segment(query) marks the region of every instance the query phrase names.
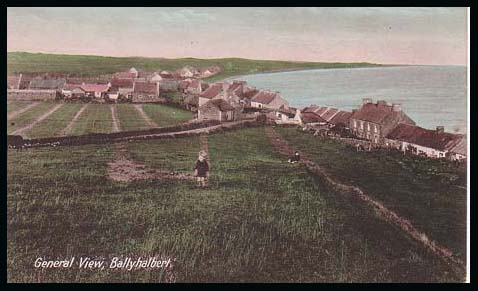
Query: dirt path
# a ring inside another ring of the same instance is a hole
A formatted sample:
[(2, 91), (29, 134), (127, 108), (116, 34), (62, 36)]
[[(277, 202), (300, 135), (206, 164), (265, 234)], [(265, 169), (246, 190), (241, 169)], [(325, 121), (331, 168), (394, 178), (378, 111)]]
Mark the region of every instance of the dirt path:
[[(310, 157), (301, 152), (301, 159), (300, 163), (306, 166), (308, 170), (314, 174), (324, 178), (325, 182), (338, 192), (345, 195), (352, 195), (370, 207), (383, 219), (393, 225), (398, 227), (411, 238), (419, 243), (427, 249), (438, 256), (455, 269), (453, 270), (463, 270), (465, 264), (452, 253), (452, 251), (438, 244), (429, 238), (425, 233), (421, 232), (414, 227), (411, 222), (385, 207), (382, 203), (374, 200), (359, 188), (355, 186), (346, 185), (339, 182), (318, 165), (312, 161)], [(275, 149), (280, 153), (284, 155), (290, 156), (294, 153), (294, 149), (272, 128), (268, 126), (266, 133)]]
[(194, 180), (194, 175), (187, 173), (182, 173), (157, 169), (149, 168), (141, 162), (135, 161), (130, 157), (125, 143), (116, 144), (116, 151), (114, 160), (108, 163), (108, 176), (110, 180), (121, 182), (130, 182), (138, 180), (145, 180), (149, 179), (162, 180), (166, 179), (187, 180)]
[(117, 114), (116, 106), (114, 105), (112, 105), (110, 106), (113, 123), (112, 128), (113, 133), (114, 132), (119, 132), (120, 130), (120, 123)]
[(208, 155), (209, 152), (208, 151), (208, 138), (207, 134), (201, 134), (200, 137), (201, 150), (205, 151)]
[(19, 115), (35, 107), (41, 103), (38, 102), (34, 102), (30, 104), (21, 109), (18, 110), (10, 113), (7, 116), (7, 120), (10, 121), (10, 120), (15, 118)]
[(35, 119), (34, 121), (27, 125), (23, 127), (18, 129), (11, 133), (13, 135), (23, 135), (24, 133), (25, 132), (30, 130), (37, 124), (41, 122), (47, 118), (57, 110), (63, 106), (65, 104), (58, 104), (55, 106), (47, 112)]
[(76, 123), (76, 122), (79, 118), (83, 112), (88, 106), (90, 104), (85, 104), (75, 115), (68, 125), (61, 133), (61, 135), (67, 135), (71, 134), (73, 127)]
[(158, 127), (158, 124), (157, 124), (145, 113), (143, 109), (143, 105), (141, 104), (135, 104), (134, 106), (148, 125), (150, 127)]

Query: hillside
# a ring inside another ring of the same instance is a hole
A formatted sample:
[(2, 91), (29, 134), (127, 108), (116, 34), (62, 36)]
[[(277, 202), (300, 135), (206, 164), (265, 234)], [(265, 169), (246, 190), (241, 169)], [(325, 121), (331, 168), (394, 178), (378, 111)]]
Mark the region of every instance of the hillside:
[(377, 64), (365, 63), (336, 63), (314, 62), (298, 62), (267, 60), (256, 60), (236, 58), (208, 59), (184, 58), (173, 59), (159, 58), (127, 57), (111, 57), (79, 55), (50, 54), (19, 52), (9, 52), (7, 55), (7, 66), (9, 74), (18, 73), (64, 73), (87, 76), (92, 76), (117, 72), (133, 67), (147, 71), (168, 70), (174, 70), (189, 65), (197, 67), (204, 67), (217, 65), (223, 69), (221, 73), (211, 77), (210, 80), (217, 80), (237, 75), (278, 71), (286, 70), (309, 69), (332, 68), (359, 67), (381, 66)]

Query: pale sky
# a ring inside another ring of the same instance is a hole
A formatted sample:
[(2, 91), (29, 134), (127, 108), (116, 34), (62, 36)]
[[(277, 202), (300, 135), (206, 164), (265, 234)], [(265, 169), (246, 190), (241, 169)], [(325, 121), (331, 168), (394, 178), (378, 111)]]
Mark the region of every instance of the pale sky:
[(134, 56), (174, 58), (181, 57), (212, 58), (235, 57), (258, 59), (337, 62), (368, 62), (390, 64), (426, 64), (465, 65), (467, 61), (467, 8), (272, 8), (57, 8), (9, 8), (7, 10), (7, 51), (18, 51), (115, 56)]

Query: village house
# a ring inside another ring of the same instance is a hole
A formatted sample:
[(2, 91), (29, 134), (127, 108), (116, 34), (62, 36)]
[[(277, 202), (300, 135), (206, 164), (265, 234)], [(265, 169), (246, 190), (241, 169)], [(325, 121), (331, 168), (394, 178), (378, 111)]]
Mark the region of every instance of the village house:
[(132, 101), (135, 102), (156, 102), (160, 101), (159, 95), (160, 91), (160, 86), (158, 82), (154, 83), (148, 82), (134, 82), (133, 86)]
[(280, 124), (298, 124), (297, 119), (295, 119), (295, 115), (296, 117), (298, 110), (295, 108), (282, 105), (278, 110), (273, 111), (274, 116), (277, 118), (275, 122), (275, 123)]
[(277, 92), (263, 91), (259, 91), (251, 100), (251, 107), (261, 109), (265, 108), (270, 109), (278, 109), (282, 106), (284, 105), (288, 106), (289, 105), (287, 101), (281, 97), (279, 93)]
[(65, 85), (61, 92), (64, 97), (68, 99), (71, 98), (71, 99), (80, 98), (84, 96), (85, 96), (86, 92), (81, 88), (81, 85), (75, 84), (65, 84)]
[(199, 70), (199, 78), (206, 78), (212, 76), (221, 72), (221, 68), (217, 66), (210, 66), (212, 67), (203, 68)]
[(129, 70), (115, 73), (113, 76), (113, 78), (120, 79), (133, 79), (138, 78), (139, 74), (138, 70), (137, 70), (134, 68), (130, 68)]
[(224, 90), (227, 90), (227, 84), (219, 83), (214, 83), (209, 86), (205, 91), (200, 94), (198, 102), (198, 106), (200, 107), (210, 100), (215, 99), (222, 99), (223, 94)]
[(353, 111), (349, 121), (349, 126), (352, 132), (355, 136), (369, 140), (376, 144), (383, 142), (384, 137), (394, 129), (398, 124), (402, 123), (410, 125), (415, 125), (415, 122), (403, 112), (399, 104), (390, 104), (384, 101), (377, 101), (377, 103), (372, 103), (372, 99), (368, 98), (365, 98), (361, 107), (357, 110)]
[(181, 69), (177, 71), (178, 75), (182, 78), (190, 78), (195, 77), (200, 75), (200, 71), (197, 69), (191, 66), (186, 66)]
[(466, 160), (467, 156), (467, 140), (466, 135), (463, 135), (459, 142), (455, 145), (450, 148), (449, 153), (449, 158), (454, 161), (459, 161)]
[(111, 86), (109, 90), (108, 91), (108, 95), (110, 99), (118, 98), (120, 97), (124, 97), (129, 99), (132, 98), (133, 90), (133, 86), (134, 82), (133, 79), (119, 79), (115, 78), (111, 80)]
[(105, 84), (87, 84), (85, 83), (79, 86), (84, 90), (86, 95), (89, 96), (96, 98), (101, 98), (106, 97), (109, 87), (110, 89), (111, 83)]
[(242, 98), (240, 102), (242, 106), (246, 108), (251, 107), (251, 99), (260, 91), (257, 89), (252, 87), (246, 86), (244, 86), (242, 96)]
[(154, 82), (161, 82), (163, 79), (159, 73), (155, 72), (154, 73), (150, 75), (147, 79), (149, 80), (147, 81)]
[(197, 111), (199, 104), (199, 96), (197, 95), (188, 95), (184, 100), (184, 104), (187, 110), (189, 110), (195, 112)]
[(197, 79), (193, 79), (188, 85), (185, 90), (185, 93), (189, 94), (198, 95), (202, 93), (202, 86), (201, 81)]
[(339, 110), (335, 115), (327, 121), (335, 126), (339, 126), (338, 125), (345, 127), (349, 128), (348, 127), (350, 123), (350, 118), (352, 114), (352, 112), (345, 111)]
[(162, 90), (167, 91), (178, 91), (179, 89), (179, 84), (182, 80), (175, 78), (175, 76), (174, 75), (167, 71), (163, 71), (159, 74), (162, 79), (158, 82)]
[(59, 92), (62, 90), (66, 83), (66, 79), (34, 79), (30, 81), (29, 89), (32, 90), (55, 90)]
[(238, 113), (236, 108), (235, 108), (226, 101), (222, 99), (213, 99), (208, 101), (202, 105), (198, 109), (198, 120), (217, 120), (223, 122), (236, 120), (238, 116), (237, 115)]
[(444, 132), (444, 126), (437, 126), (436, 130), (425, 129), (415, 125), (401, 123), (394, 128), (386, 137), (386, 143), (403, 151), (418, 155), (423, 155), (432, 158), (443, 158), (447, 157), (451, 159), (458, 160), (466, 158), (466, 139), (463, 135)]
[(297, 123), (303, 126), (308, 125), (326, 125), (327, 121), (323, 118), (316, 112), (307, 107), (302, 110), (297, 110), (297, 112), (293, 119)]
[(20, 89), (20, 86), (22, 78), (22, 74), (18, 74), (20, 75), (13, 75), (7, 76), (7, 89)]

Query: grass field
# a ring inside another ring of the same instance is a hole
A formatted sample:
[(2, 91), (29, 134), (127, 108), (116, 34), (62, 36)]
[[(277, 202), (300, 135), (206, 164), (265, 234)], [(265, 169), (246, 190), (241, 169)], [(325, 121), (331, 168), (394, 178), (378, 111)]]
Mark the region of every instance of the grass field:
[[(31, 265), (37, 257), (101, 256), (105, 257), (161, 254), (177, 258), (177, 278), (179, 282), (347, 282), (460, 281), (443, 264), (419, 249), (395, 229), (377, 219), (375, 215), (336, 194), (323, 186), (301, 166), (286, 163), (283, 158), (273, 151), (262, 127), (209, 136), (209, 153), (211, 164), (210, 188), (203, 190), (195, 188), (194, 182), (171, 180), (147, 180), (128, 183), (114, 182), (106, 178), (107, 162), (114, 159), (115, 145), (92, 145), (77, 147), (38, 148), (22, 152), (8, 151), (8, 177), (7, 266), (9, 282), (53, 281), (96, 282), (151, 282), (164, 281), (164, 274), (156, 271), (79, 271), (74, 269), (49, 270), (39, 275)], [(192, 171), (200, 147), (198, 137), (171, 140), (154, 140), (128, 143), (127, 147), (135, 159), (151, 167), (180, 172)], [(343, 158), (331, 155), (339, 161)]]
[(216, 65), (224, 69), (221, 73), (211, 77), (212, 81), (221, 79), (236, 75), (250, 74), (283, 70), (355, 67), (362, 67), (377, 66), (376, 64), (364, 63), (332, 63), (310, 62), (298, 62), (240, 59), (240, 58), (206, 59), (184, 58), (176, 59), (129, 57), (124, 58), (95, 56), (71, 55), (14, 52), (7, 53), (7, 65), (9, 74), (18, 73), (63, 73), (94, 76), (104, 74), (108, 74), (128, 69), (132, 67), (146, 71), (175, 70), (183, 67), (187, 65), (198, 67), (203, 67)]
[(25, 107), (30, 102), (14, 101), (7, 101), (7, 113), (10, 113), (21, 109)]
[(43, 102), (31, 109), (24, 112), (13, 119), (8, 121), (7, 128), (7, 133), (10, 134), (16, 130), (24, 127), (33, 122), (37, 118), (43, 114), (47, 112), (52, 108), (57, 105), (57, 103), (51, 102)]
[(113, 124), (112, 116), (111, 112), (110, 105), (106, 104), (91, 104), (82, 114), (77, 121), (72, 131), (72, 135), (79, 135), (91, 133), (111, 133)]
[(125, 131), (132, 130), (137, 130), (148, 129), (149, 127), (146, 122), (140, 114), (137, 109), (135, 109), (133, 105), (129, 104), (117, 104), (118, 117), (120, 120), (121, 130)]
[(26, 132), (26, 135), (31, 138), (38, 138), (47, 137), (58, 136), (62, 135), (62, 131), (66, 128), (75, 115), (81, 108), (85, 104), (64, 104), (62, 107), (49, 116), (49, 117), (39, 124), (33, 127), (30, 131)]
[(373, 197), (381, 201), (389, 208), (412, 221), (415, 226), (426, 233), (433, 239), (449, 248), (464, 261), (466, 257), (466, 169), (458, 168), (446, 161), (434, 160), (412, 156), (404, 157), (401, 153), (379, 152), (357, 152), (341, 143), (328, 139), (321, 139), (294, 129), (280, 128), (279, 132), (295, 147), (311, 155), (317, 163), (325, 168), (340, 180), (360, 187)]
[[(76, 114), (86, 104), (82, 103), (64, 103), (60, 108), (45, 119), (23, 134), (25, 137), (32, 138), (52, 137), (62, 135)], [(83, 111), (77, 120), (73, 123), (72, 130), (68, 135), (78, 135), (92, 133), (110, 133), (113, 129), (113, 123), (111, 111), (109, 104), (89, 104), (87, 108)], [(158, 124), (158, 126), (170, 126), (182, 123), (193, 118), (192, 112), (181, 109), (158, 104), (143, 104), (144, 111), (150, 119)], [(147, 123), (133, 104), (116, 104), (117, 114), (121, 131), (149, 129), (152, 125)], [(41, 102), (39, 105), (28, 110), (10, 120), (7, 127), (8, 134), (31, 123), (37, 118), (59, 103), (52, 102)], [(26, 106), (32, 102), (22, 102), (8, 101), (7, 106), (11, 113)]]
[(193, 114), (189, 111), (177, 108), (165, 106), (154, 104), (146, 104), (142, 106), (144, 111), (159, 127), (169, 126), (181, 123), (189, 120), (193, 118)]

